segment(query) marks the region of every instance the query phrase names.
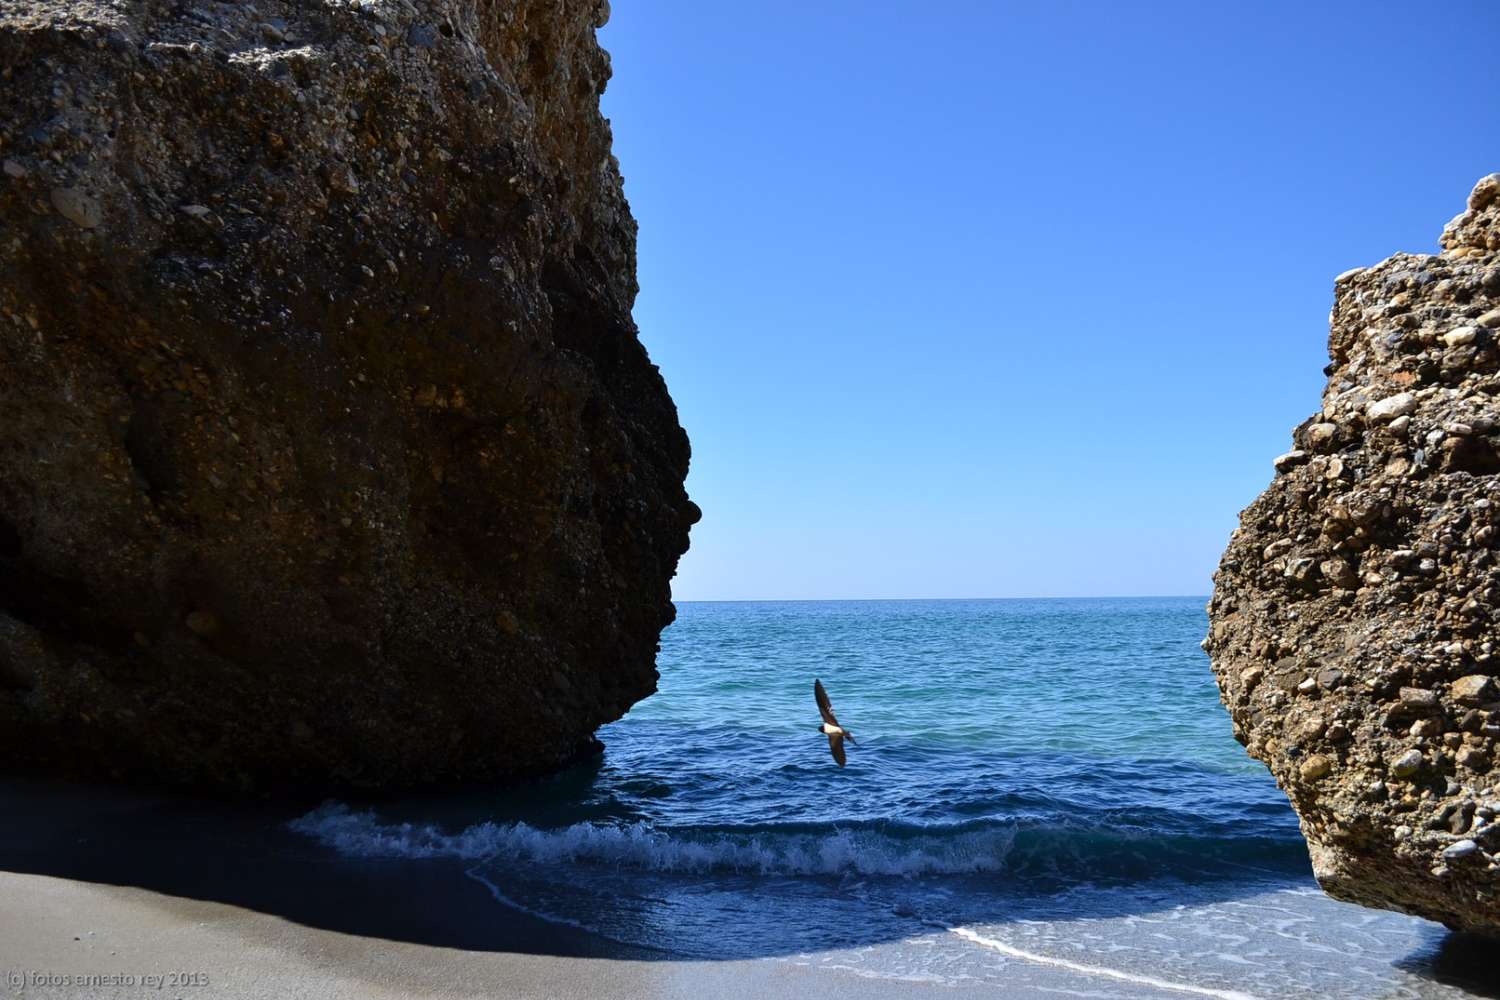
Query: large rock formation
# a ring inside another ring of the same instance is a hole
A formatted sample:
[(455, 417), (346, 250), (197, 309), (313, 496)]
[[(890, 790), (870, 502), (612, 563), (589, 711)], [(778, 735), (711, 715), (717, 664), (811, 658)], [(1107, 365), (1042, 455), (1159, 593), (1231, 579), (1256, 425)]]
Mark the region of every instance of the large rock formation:
[(672, 616), (668, 584), (698, 512), (682, 490), (690, 450), (671, 401), (632, 326), (635, 230), (598, 102), (610, 70), (594, 32), (608, 14), (605, 0), (34, 0), (0, 6), (0, 650), (0, 766), (217, 786), (396, 786), (505, 777), (557, 766), (592, 745), (592, 731), (655, 689), (655, 643)]
[(1207, 647), (1238, 737), (1274, 774), (1299, 813), (1317, 877), (1330, 894), (1355, 902), (1414, 913), (1462, 929), (1500, 934), (1500, 561), (1500, 262), (1500, 175), (1490, 175), (1474, 189), (1465, 212), (1446, 227), (1439, 256), (1403, 254), (1337, 278), (1322, 409), (1294, 431), (1294, 450), (1275, 459), (1275, 481), (1243, 514), (1217, 574)]

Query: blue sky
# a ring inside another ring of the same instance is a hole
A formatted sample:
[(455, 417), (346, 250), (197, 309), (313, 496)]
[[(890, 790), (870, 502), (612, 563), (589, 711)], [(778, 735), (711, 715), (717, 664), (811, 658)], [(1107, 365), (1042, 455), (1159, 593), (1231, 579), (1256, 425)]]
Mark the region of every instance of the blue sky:
[(971, 597), (1203, 594), (1237, 514), (1265, 485), (1294, 425), (1318, 408), (1334, 275), (1402, 251), (1429, 251), (1479, 176), (1500, 169), (1500, 130), (1494, 129), (1500, 4), (1139, 3), (785, 2), (726, 4), (689, 0), (620, 0), (601, 35), (616, 72), (603, 101), (640, 231), (637, 321), (694, 444), (688, 489), (705, 511), (673, 587), (678, 599)]

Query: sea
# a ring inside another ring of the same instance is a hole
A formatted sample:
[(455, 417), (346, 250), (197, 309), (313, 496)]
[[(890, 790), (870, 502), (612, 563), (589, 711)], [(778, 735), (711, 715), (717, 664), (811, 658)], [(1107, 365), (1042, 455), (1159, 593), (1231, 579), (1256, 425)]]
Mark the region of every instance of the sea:
[[(1453, 998), (1496, 995), (1490, 958), (1434, 923), (1330, 900), (1316, 885), (1295, 816), (1267, 770), (1236, 744), (1200, 643), (1206, 629), (1205, 598), (928, 601), (683, 602), (661, 642), (659, 690), (598, 734), (607, 748), (595, 762), (515, 788), (452, 802), (325, 803), (292, 822), (292, 828), (347, 855), (392, 858), (458, 857), (496, 903), (673, 960), (753, 959), (793, 964), (837, 976), (983, 988), (1014, 996), (1285, 998)], [(813, 679), (825, 684), (839, 720), (857, 739), (840, 769), (819, 729)]]

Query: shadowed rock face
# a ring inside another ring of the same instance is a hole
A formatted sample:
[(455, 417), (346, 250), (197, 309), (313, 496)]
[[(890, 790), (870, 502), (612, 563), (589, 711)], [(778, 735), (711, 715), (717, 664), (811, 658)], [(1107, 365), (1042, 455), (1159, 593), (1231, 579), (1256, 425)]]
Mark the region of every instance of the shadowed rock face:
[(690, 451), (669, 396), (632, 325), (635, 230), (598, 102), (610, 69), (593, 31), (608, 15), (600, 0), (381, 0), (236, 3), (38, 0), (0, 8), (0, 540), (0, 759), (2, 766), (220, 787), (387, 787), (502, 778), (555, 767), (593, 746), (592, 732), (654, 690), (656, 640), (673, 615), (668, 585), (698, 512), (682, 489)]
[(1321, 410), (1294, 431), (1294, 450), (1276, 459), (1275, 481), (1243, 514), (1215, 578), (1207, 647), (1238, 738), (1273, 772), (1297, 809), (1321, 885), (1339, 899), (1421, 915), (1456, 928), (1500, 935), (1500, 640), (1495, 626), (1500, 609), (1500, 347), (1500, 175), (1490, 175), (1473, 190), (1466, 212), (1448, 224), (1438, 256), (1402, 254), (1337, 278), (1331, 321), (1329, 379)]

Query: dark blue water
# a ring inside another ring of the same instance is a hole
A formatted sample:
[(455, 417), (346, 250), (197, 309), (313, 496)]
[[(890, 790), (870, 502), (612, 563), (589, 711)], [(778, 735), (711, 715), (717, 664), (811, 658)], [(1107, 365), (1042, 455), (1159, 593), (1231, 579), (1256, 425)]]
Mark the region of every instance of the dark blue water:
[[(878, 976), (949, 982), (1014, 978), (1026, 967), (1064, 968), (1149, 995), (1160, 988), (1217, 996), (1380, 995), (1437, 995), (1398, 967), (1439, 935), (1421, 922), (1332, 903), (1316, 890), (1294, 816), (1270, 776), (1235, 743), (1199, 642), (1205, 630), (1204, 598), (1110, 600), (685, 603), (662, 641), (660, 691), (600, 734), (608, 747), (602, 763), (511, 792), (362, 811), (335, 802), (300, 820), (297, 827), (349, 852), (403, 856), (456, 855), (505, 903), (630, 944), (701, 958), (776, 957)], [(812, 694), (813, 677), (823, 679), (842, 723), (859, 737), (841, 770), (829, 755)]]

